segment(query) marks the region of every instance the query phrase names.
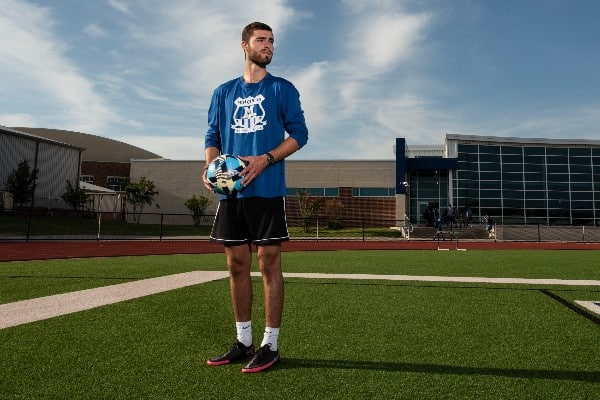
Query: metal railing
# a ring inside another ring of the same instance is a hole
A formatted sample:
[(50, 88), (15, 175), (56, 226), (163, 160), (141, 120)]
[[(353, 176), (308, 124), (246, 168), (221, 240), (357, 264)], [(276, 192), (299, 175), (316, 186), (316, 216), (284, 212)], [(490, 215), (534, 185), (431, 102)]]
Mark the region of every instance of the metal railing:
[[(96, 212), (80, 212), (49, 210), (25, 210), (14, 212), (0, 212), (0, 241), (71, 240), (205, 240), (210, 233), (214, 215), (206, 215), (196, 222), (191, 214), (145, 213), (134, 215), (130, 213)], [(332, 240), (434, 240), (436, 229), (419, 225), (413, 225), (406, 219), (398, 220), (363, 218), (341, 218), (332, 220), (324, 217), (306, 218), (287, 218), (291, 239)], [(600, 242), (600, 227), (588, 226), (547, 226), (538, 224), (528, 225), (498, 225), (493, 240), (505, 241), (560, 242)], [(476, 220), (471, 227), (457, 226), (451, 229), (457, 230), (461, 240), (490, 240), (484, 224)]]

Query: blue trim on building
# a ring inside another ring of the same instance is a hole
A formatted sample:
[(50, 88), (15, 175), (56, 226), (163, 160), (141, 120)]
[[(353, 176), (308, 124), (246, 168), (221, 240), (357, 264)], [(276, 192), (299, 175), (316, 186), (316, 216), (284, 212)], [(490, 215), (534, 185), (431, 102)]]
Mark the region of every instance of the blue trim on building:
[(405, 138), (396, 138), (396, 194), (406, 194), (406, 186), (402, 183), (406, 181), (406, 157), (405, 153), (406, 149), (406, 142)]

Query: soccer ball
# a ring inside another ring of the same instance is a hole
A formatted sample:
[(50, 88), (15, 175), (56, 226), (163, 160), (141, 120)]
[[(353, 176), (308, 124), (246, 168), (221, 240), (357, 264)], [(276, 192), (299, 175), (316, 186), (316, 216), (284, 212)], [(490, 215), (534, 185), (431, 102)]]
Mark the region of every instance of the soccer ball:
[(222, 154), (210, 162), (207, 171), (207, 179), (216, 192), (228, 196), (234, 196), (243, 190), (242, 179), (244, 178), (239, 174), (246, 166), (245, 162), (239, 158), (229, 154)]

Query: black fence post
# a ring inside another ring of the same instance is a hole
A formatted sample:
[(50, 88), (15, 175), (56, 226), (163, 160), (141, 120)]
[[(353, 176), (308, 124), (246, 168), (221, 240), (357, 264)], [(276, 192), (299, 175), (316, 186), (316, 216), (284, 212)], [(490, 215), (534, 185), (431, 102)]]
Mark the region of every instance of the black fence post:
[(164, 217), (164, 213), (161, 213), (160, 216), (160, 241), (162, 241), (163, 235), (163, 227)]

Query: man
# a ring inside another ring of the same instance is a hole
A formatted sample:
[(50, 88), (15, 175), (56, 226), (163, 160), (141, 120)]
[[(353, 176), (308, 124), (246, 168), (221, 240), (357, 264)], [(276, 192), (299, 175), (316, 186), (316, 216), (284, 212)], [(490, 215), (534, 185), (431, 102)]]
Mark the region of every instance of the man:
[[(280, 361), (278, 342), (283, 306), (284, 286), (281, 265), (281, 242), (289, 239), (285, 214), (285, 166), (283, 160), (306, 144), (308, 133), (297, 90), (289, 81), (267, 73), (267, 66), (272, 60), (274, 45), (272, 29), (264, 23), (254, 22), (243, 28), (241, 46), (245, 56), (245, 68), (243, 76), (224, 83), (214, 91), (208, 114), (208, 129), (205, 139), (205, 157), (207, 164), (220, 154), (232, 154), (248, 162), (242, 173), (244, 189), (234, 197), (221, 196), (210, 239), (223, 243), (230, 277), (230, 288), (237, 335), (236, 341), (228, 351), (207, 361), (208, 365), (215, 366), (250, 359), (242, 369), (244, 373), (260, 372)], [(253, 244), (256, 245), (258, 265), (262, 275), (266, 324), (261, 346), (256, 352), (252, 340), (252, 285), (250, 272)], [(206, 187), (211, 189), (206, 177), (206, 166), (203, 180)]]

